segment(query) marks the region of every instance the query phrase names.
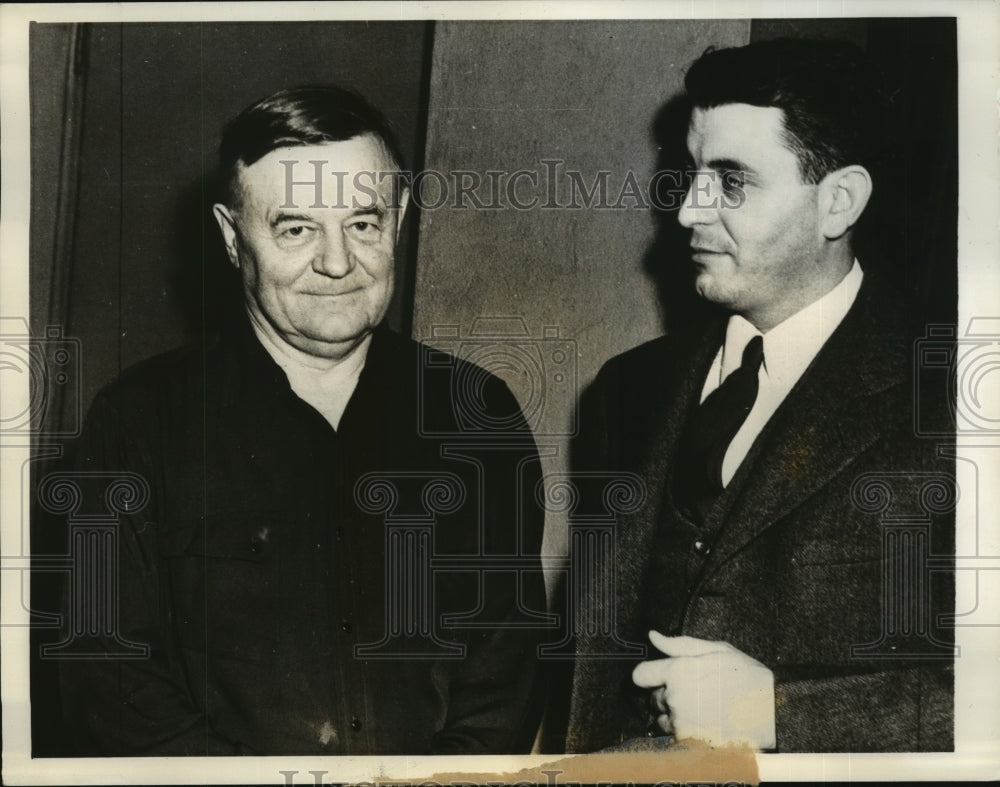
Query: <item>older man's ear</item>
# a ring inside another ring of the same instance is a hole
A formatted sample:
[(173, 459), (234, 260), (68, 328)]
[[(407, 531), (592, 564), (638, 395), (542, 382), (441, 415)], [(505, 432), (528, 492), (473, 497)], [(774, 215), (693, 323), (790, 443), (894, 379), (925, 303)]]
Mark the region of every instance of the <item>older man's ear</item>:
[(215, 203), (212, 208), (213, 214), (222, 234), (227, 254), (231, 263), (234, 267), (239, 268), (238, 243), (238, 234), (235, 225), (235, 220), (227, 206), (221, 203)]
[(398, 244), (405, 214), (409, 203), (410, 191), (408, 187), (403, 187), (400, 192), (399, 197), (399, 204), (396, 222), (395, 242)]

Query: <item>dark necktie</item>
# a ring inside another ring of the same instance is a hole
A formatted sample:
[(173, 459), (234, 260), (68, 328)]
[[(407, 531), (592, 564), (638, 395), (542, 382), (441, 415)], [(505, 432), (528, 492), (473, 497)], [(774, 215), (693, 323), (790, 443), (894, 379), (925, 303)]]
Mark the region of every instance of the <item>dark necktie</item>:
[(729, 445), (751, 411), (758, 392), (758, 373), (763, 360), (763, 336), (757, 335), (749, 341), (743, 353), (741, 366), (730, 374), (699, 406), (685, 428), (680, 442), (675, 465), (675, 498), (682, 507), (692, 508), (702, 518), (711, 504), (722, 490), (722, 464)]

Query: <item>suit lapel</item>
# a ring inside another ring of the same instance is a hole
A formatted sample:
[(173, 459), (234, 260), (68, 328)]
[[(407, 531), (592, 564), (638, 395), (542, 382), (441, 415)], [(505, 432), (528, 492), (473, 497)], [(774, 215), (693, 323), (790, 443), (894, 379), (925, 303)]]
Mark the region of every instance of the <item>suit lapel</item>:
[(617, 601), (620, 630), (625, 633), (633, 629), (638, 610), (652, 542), (662, 517), (677, 444), (687, 418), (698, 404), (705, 378), (725, 333), (725, 320), (711, 325), (697, 344), (680, 343), (687, 351), (671, 353), (665, 357), (661, 384), (653, 388), (650, 410), (655, 413), (645, 450), (637, 465), (647, 496), (646, 503), (636, 512), (622, 516), (619, 521), (617, 563), (641, 569), (619, 575)]
[(714, 511), (709, 527), (719, 527), (719, 537), (706, 567), (705, 575), (823, 486), (879, 437), (881, 424), (869, 401), (874, 395), (907, 380), (907, 351), (901, 329), (887, 329), (893, 319), (882, 312), (896, 313), (875, 296), (870, 285), (859, 293), (857, 302), (767, 424), (733, 481), (734, 495)]

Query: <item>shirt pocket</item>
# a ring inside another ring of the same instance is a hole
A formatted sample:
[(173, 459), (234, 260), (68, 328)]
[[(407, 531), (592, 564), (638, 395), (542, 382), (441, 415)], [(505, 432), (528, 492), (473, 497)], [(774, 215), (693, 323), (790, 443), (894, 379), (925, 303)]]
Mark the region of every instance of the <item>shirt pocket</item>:
[(286, 617), (288, 600), (281, 597), (280, 568), (276, 564), (271, 543), (273, 516), (260, 512), (233, 512), (206, 525), (200, 520), (182, 523), (161, 540), (160, 551), (166, 568), (167, 584), (173, 627), (180, 645), (185, 650), (254, 662), (266, 661), (282, 637), (281, 622)]

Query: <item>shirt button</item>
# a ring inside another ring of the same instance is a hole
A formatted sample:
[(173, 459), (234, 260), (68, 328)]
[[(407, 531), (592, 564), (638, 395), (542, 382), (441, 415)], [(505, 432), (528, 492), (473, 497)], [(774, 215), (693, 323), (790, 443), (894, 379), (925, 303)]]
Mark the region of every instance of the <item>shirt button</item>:
[(349, 633), (354, 629), (350, 621), (345, 620), (341, 622), (341, 630), (346, 633)]
[(693, 549), (696, 554), (702, 557), (705, 557), (709, 555), (711, 551), (711, 547), (705, 542), (701, 540), (696, 540), (693, 544)]
[(354, 731), (360, 731), (363, 725), (360, 719), (356, 717), (353, 717), (350, 723), (351, 729)]
[(341, 527), (337, 527), (335, 533), (336, 539), (338, 540), (342, 540), (344, 533), (343, 528)]

